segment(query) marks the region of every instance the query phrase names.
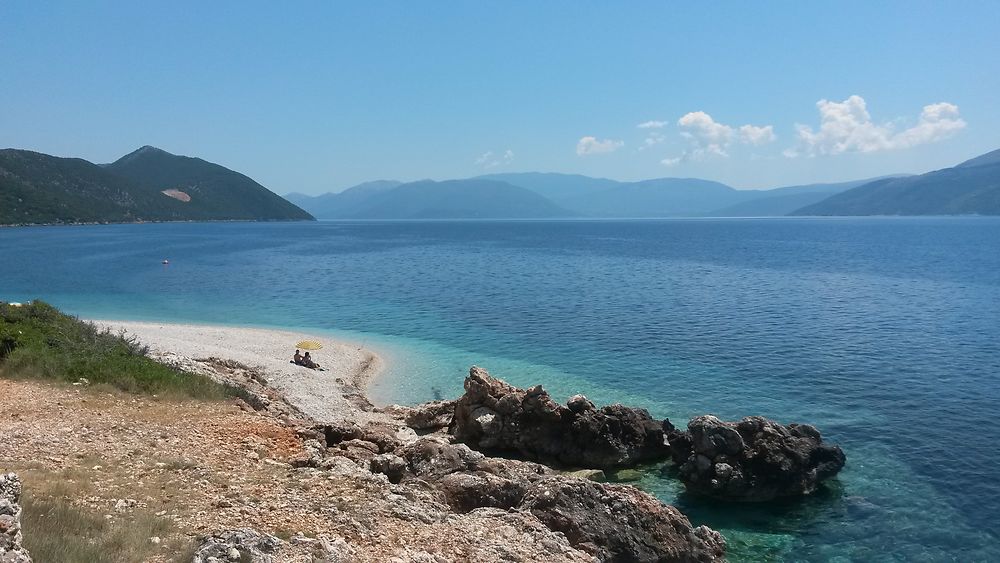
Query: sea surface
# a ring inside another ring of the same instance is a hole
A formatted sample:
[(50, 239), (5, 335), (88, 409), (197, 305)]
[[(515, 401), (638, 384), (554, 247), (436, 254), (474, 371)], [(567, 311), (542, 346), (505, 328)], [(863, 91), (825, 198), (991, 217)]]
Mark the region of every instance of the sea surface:
[(726, 535), (733, 561), (1000, 561), (1000, 220), (992, 218), (722, 219), (718, 220), (160, 224), (0, 229), (0, 300), (43, 299), (79, 316), (294, 328), (344, 338), (380, 351), (391, 366), (370, 391), (376, 401), (408, 403), (459, 395), (469, 366), (475, 363), (519, 386), (543, 383), (559, 400), (581, 391), (597, 403), (618, 402), (645, 407), (683, 427), (689, 417), (708, 412), (730, 420), (751, 414), (813, 424), (847, 452), (848, 464), (837, 480), (809, 499), (757, 505), (713, 503), (686, 495), (667, 469), (648, 466), (639, 485)]

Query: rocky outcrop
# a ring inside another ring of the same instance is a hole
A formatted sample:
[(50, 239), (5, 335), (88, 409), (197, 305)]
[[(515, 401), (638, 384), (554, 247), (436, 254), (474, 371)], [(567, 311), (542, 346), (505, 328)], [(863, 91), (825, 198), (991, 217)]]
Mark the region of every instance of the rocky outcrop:
[(416, 407), (410, 407), (404, 414), (404, 419), (407, 425), (417, 430), (433, 430), (447, 427), (452, 423), (455, 407), (455, 401), (450, 401), (440, 400), (425, 403)]
[(0, 563), (31, 563), (31, 557), (22, 545), (21, 516), (20, 498), (22, 489), (20, 480), (15, 473), (0, 474)]
[(689, 491), (720, 499), (742, 501), (764, 501), (782, 497), (804, 495), (814, 492), (821, 482), (835, 476), (844, 466), (847, 457), (839, 447), (823, 443), (820, 433), (815, 427), (803, 424), (782, 425), (762, 417), (747, 417), (737, 422), (724, 422), (713, 416), (699, 416), (689, 422), (687, 432), (676, 432), (669, 436), (674, 461), (679, 464), (679, 474)]
[(534, 462), (489, 457), (443, 433), (433, 434), (408, 442), (385, 440), (386, 450), (367, 461), (351, 461), (352, 452), (335, 440), (377, 442), (376, 434), (389, 431), (369, 428), (325, 430), (327, 459), (320, 462), (319, 467), (340, 467), (333, 460), (359, 465), (379, 477), (381, 473), (408, 495), (429, 495), (427, 507), (415, 512), (408, 509), (397, 516), (437, 522), (448, 517), (446, 512), (471, 517), (477, 521), (485, 519), (510, 520), (515, 515), (524, 529), (538, 528), (554, 535), (548, 540), (554, 557), (573, 549), (601, 561), (721, 561), (725, 546), (720, 535), (704, 527), (694, 528), (683, 514), (635, 488), (597, 483), (560, 474), (545, 466)]
[(193, 558), (192, 563), (217, 563), (230, 562), (253, 563), (272, 563), (276, 561), (275, 554), (282, 545), (282, 541), (272, 535), (262, 534), (250, 528), (244, 528), (216, 533), (204, 539)]
[(575, 479), (549, 478), (539, 483), (529, 491), (519, 508), (529, 511), (552, 530), (562, 532), (576, 547), (593, 555), (600, 561), (712, 562), (723, 560), (726, 543), (719, 533), (705, 526), (693, 528), (686, 517), (673, 507), (663, 504), (646, 493), (629, 486), (610, 485)]
[(517, 388), (492, 377), (484, 369), (473, 367), (465, 381), (465, 393), (455, 404), (451, 430), (455, 437), (476, 450), (501, 453), (510, 452), (524, 458), (555, 465), (607, 469), (664, 459), (671, 454), (666, 442), (666, 434), (674, 430), (669, 420), (654, 420), (646, 410), (616, 404), (598, 408), (582, 395), (572, 397), (566, 406), (558, 405), (540, 385), (526, 390)]

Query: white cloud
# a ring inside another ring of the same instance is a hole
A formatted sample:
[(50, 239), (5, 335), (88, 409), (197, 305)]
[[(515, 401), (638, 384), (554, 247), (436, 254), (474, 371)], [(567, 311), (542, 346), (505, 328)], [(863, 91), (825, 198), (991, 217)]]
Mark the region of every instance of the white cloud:
[(599, 140), (593, 136), (584, 136), (578, 142), (576, 148), (577, 155), (581, 156), (595, 154), (611, 153), (624, 146), (624, 141), (607, 139), (603, 140)]
[(665, 127), (669, 123), (666, 121), (651, 120), (641, 123), (636, 126), (641, 129), (660, 129)]
[(803, 154), (811, 156), (820, 155), (833, 155), (849, 152), (869, 153), (884, 150), (896, 150), (934, 142), (947, 138), (965, 127), (967, 123), (960, 117), (957, 105), (944, 102), (924, 106), (916, 125), (898, 132), (892, 123), (878, 124), (872, 121), (865, 101), (861, 96), (853, 95), (842, 102), (834, 102), (823, 99), (816, 104), (820, 114), (820, 128), (815, 131), (809, 126), (797, 124), (796, 129), (799, 142), (798, 147), (784, 151), (785, 156), (794, 157)]
[(776, 140), (776, 136), (771, 125), (761, 127), (752, 125), (742, 125), (739, 129), (740, 138), (742, 142), (753, 145), (762, 145)]
[(637, 149), (640, 151), (647, 149), (664, 142), (666, 140), (666, 136), (658, 131), (650, 131), (647, 136), (643, 141), (643, 144)]
[(661, 160), (664, 165), (673, 166), (683, 161), (700, 160), (710, 156), (729, 157), (728, 148), (734, 143), (758, 145), (773, 142), (776, 138), (772, 125), (763, 126), (745, 125), (736, 128), (716, 121), (705, 111), (688, 112), (677, 121), (678, 125), (682, 130), (681, 135), (689, 140), (690, 146), (680, 156)]
[(497, 154), (492, 151), (488, 151), (479, 156), (474, 162), (475, 165), (480, 166), (486, 169), (493, 168), (509, 164), (514, 158), (514, 154), (512, 150), (508, 149), (501, 154)]
[(905, 148), (922, 144), (931, 143), (949, 137), (965, 127), (966, 123), (960, 116), (958, 106), (947, 102), (941, 102), (924, 106), (917, 125), (899, 133), (893, 138), (898, 148)]

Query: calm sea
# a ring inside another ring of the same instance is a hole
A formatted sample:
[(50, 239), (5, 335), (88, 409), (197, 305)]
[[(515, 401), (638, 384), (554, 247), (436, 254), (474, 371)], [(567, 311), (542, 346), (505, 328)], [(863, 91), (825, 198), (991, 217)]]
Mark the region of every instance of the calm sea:
[(814, 425), (848, 452), (848, 468), (823, 493), (801, 501), (733, 506), (690, 498), (658, 467), (647, 468), (640, 485), (727, 535), (733, 560), (1000, 561), (1000, 450), (995, 426), (1000, 415), (1000, 220), (985, 218), (832, 219), (258, 224), (168, 224), (0, 229), (0, 300), (44, 299), (80, 316), (301, 328), (353, 340), (386, 354), (392, 366), (371, 392), (381, 402), (414, 402), (458, 395), (469, 365), (476, 363), (517, 385), (543, 384), (561, 398), (582, 391), (596, 401), (639, 405), (682, 426), (693, 414), (712, 413), (731, 419), (753, 414)]

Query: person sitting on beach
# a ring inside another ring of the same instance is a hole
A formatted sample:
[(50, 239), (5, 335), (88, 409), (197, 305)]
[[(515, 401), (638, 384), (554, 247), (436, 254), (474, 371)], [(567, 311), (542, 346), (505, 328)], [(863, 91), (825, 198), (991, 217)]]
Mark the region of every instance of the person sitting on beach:
[(302, 365), (309, 368), (314, 369), (320, 369), (320, 365), (314, 362), (311, 357), (310, 352), (307, 351), (302, 361)]
[(300, 350), (296, 349), (295, 352), (293, 359), (293, 363), (297, 365), (304, 365), (303, 362), (304, 359), (300, 352)]

